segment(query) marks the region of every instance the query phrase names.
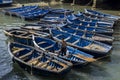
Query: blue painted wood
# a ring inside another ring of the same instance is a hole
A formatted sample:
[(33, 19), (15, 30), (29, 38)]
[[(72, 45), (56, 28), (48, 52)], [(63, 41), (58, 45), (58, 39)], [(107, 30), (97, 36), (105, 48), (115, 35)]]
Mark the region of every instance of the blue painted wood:
[(95, 15), (96, 16), (105, 17), (112, 20), (118, 20), (120, 17), (118, 16), (113, 15), (100, 12), (100, 11), (91, 10), (89, 9), (85, 9), (85, 12), (91, 14)]
[(92, 26), (88, 26), (84, 25), (74, 24), (71, 23), (67, 25), (69, 27), (77, 30), (81, 30), (90, 32), (102, 34), (112, 36), (113, 32), (113, 29), (106, 29), (98, 27)]
[[(72, 64), (57, 57), (55, 57), (45, 53), (45, 52), (38, 50), (40, 51), (35, 50), (35, 48), (25, 45), (23, 45), (18, 43), (12, 42), (14, 43), (10, 43), (8, 44), (9, 50), (9, 52), (12, 57), (20, 66), (28, 71), (33, 74), (38, 74), (47, 76), (51, 76), (55, 75), (59, 76), (60, 75), (64, 75), (70, 71), (71, 69)], [(37, 60), (37, 61), (36, 65), (34, 62), (33, 64), (31, 60), (34, 60), (32, 59)], [(17, 49), (23, 49), (21, 50), (20, 50), (15, 53), (16, 48)], [(41, 65), (38, 66), (39, 63), (43, 64), (43, 65), (39, 66)], [(45, 64), (47, 64), (47, 65), (43, 67), (44, 63)], [(47, 67), (51, 67), (52, 68), (47, 68)], [(28, 53), (32, 52), (31, 53), (31, 54)], [(27, 55), (28, 54), (30, 55)], [(23, 57), (24, 56), (26, 57)]]
[(0, 0), (0, 5), (6, 5), (7, 7), (7, 4), (10, 5), (8, 4), (12, 4), (13, 0)]
[[(70, 34), (66, 32), (62, 32), (58, 30), (53, 29), (49, 32), (51, 33), (54, 40), (59, 41), (60, 41), (64, 38), (68, 45), (72, 46), (79, 49), (80, 50), (87, 52), (90, 54), (91, 54), (97, 57), (99, 56), (103, 56), (108, 55), (110, 50), (111, 50), (112, 46), (110, 46), (106, 44), (91, 40), (80, 37)], [(93, 48), (91, 47), (92, 48), (88, 47), (92, 45), (96, 45), (98, 46), (94, 46)], [(99, 45), (99, 49), (98, 47)]]
[(49, 34), (44, 32), (36, 31), (32, 31), (32, 33), (30, 33), (31, 31), (23, 29), (11, 29), (9, 30), (5, 30), (4, 33), (11, 39), (16, 42), (17, 42), (28, 45), (33, 45), (32, 40), (32, 34), (34, 34), (36, 36), (49, 37)]
[(75, 67), (80, 66), (78, 67), (83, 66), (84, 66), (88, 64), (89, 63), (91, 62), (89, 62), (84, 59), (83, 59), (80, 57), (75, 56), (75, 55), (79, 55), (77, 56), (81, 55), (87, 58), (92, 58), (92, 60), (94, 56), (91, 55), (81, 51), (69, 46), (67, 46), (67, 51), (64, 53), (67, 55), (63, 55), (60, 50), (61, 50), (61, 44), (50, 39), (46, 38), (38, 37), (34, 37), (34, 42), (35, 44), (33, 45), (39, 46), (40, 49), (44, 49), (46, 52), (46, 49), (49, 53), (49, 51), (54, 53), (55, 54), (56, 52), (56, 55), (59, 55), (57, 56), (65, 60), (72, 62)]
[[(65, 27), (61, 27), (58, 29), (64, 32), (67, 32), (71, 34), (76, 35), (80, 37), (84, 37), (85, 38), (94, 40), (102, 42), (109, 44), (113, 44), (112, 43), (114, 39), (114, 37), (112, 37), (104, 35), (99, 34), (86, 31), (82, 30), (80, 30), (68, 27), (69, 26), (63, 26)], [(97, 37), (98, 37), (98, 38), (97, 39)], [(99, 38), (100, 38), (100, 39), (99, 40)]]
[(24, 19), (27, 20), (32, 20), (40, 18), (46, 15), (49, 11), (49, 10), (42, 9), (37, 6), (23, 6), (21, 7), (9, 9), (4, 10), (3, 12), (6, 14), (19, 17)]

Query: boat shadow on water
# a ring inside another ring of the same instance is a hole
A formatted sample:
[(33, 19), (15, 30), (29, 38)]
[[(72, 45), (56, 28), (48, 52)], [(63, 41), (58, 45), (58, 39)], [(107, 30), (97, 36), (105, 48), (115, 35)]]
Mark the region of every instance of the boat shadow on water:
[(28, 78), (30, 80), (81, 80), (79, 79), (85, 80), (85, 77), (84, 77), (80, 75), (79, 76), (79, 72), (78, 75), (76, 71), (72, 69), (69, 73), (63, 76), (55, 77), (57, 76), (50, 76), (48, 77), (44, 76), (32, 75), (25, 72), (25, 74)]
[[(92, 65), (85, 67), (84, 67), (80, 69), (76, 69), (78, 68), (74, 69), (75, 73), (80, 74), (89, 75), (89, 76), (102, 77), (106, 77), (111, 76), (106, 70), (106, 68), (102, 67), (102, 62), (95, 62), (97, 63), (93, 63)], [(99, 63), (99, 64), (98, 65), (98, 63)]]
[[(27, 80), (65, 80), (67, 79), (63, 79), (68, 75), (69, 75), (69, 73), (62, 75), (52, 75), (48, 76), (46, 75), (42, 75), (31, 73), (31, 71), (29, 71), (26, 69), (20, 66), (19, 65), (18, 63), (13, 61), (13, 65), (14, 69), (7, 75), (5, 76), (10, 77), (11, 74), (16, 76), (16, 79), (14, 80), (17, 80), (17, 77), (20, 78)], [(7, 80), (5, 79), (7, 78), (3, 77), (4, 80)], [(11, 77), (10, 80), (12, 80)]]

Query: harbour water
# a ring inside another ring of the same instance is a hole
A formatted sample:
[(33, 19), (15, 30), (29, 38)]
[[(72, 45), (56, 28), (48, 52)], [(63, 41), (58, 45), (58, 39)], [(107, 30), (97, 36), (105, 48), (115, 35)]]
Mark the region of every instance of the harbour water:
[[(3, 15), (5, 14), (0, 13), (0, 80), (119, 80), (120, 78), (120, 60), (120, 27), (115, 27), (113, 37), (114, 35), (115, 39), (112, 46), (113, 46), (113, 50), (112, 48), (110, 57), (105, 58), (101, 60), (99, 60), (83, 68), (76, 69), (72, 69), (67, 75), (62, 78), (58, 77), (48, 77), (38, 76), (32, 75), (28, 73), (22, 69), (15, 63), (13, 63), (7, 49), (7, 41), (8, 41), (6, 36), (4, 35), (3, 31), (4, 29), (15, 28), (19, 28), (19, 26), (24, 24), (27, 23), (31, 23), (26, 21), (25, 21), (22, 19), (17, 18), (9, 16)], [(54, 3), (49, 3), (50, 6), (54, 8), (64, 8), (74, 10), (75, 12), (79, 11), (83, 11), (85, 7), (86, 8), (92, 8), (89, 6), (80, 6), (78, 5), (72, 6), (69, 4), (62, 4), (58, 2)], [(120, 14), (120, 11), (105, 10), (101, 10), (99, 11), (105, 12), (111, 14), (118, 15), (119, 12)]]

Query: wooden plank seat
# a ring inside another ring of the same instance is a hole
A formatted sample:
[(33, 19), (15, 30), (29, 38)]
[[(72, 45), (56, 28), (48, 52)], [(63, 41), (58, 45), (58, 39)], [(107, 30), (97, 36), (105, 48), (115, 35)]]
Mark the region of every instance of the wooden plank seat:
[(75, 35), (76, 35), (77, 31), (72, 34)]
[(84, 24), (81, 23), (83, 22), (79, 23), (80, 26)]
[(61, 69), (59, 67), (59, 69), (55, 67), (51, 70), (54, 71), (55, 71), (55, 72)]
[(57, 68), (53, 66), (47, 64), (51, 61), (49, 60), (45, 61), (47, 62), (38, 62), (40, 63), (35, 62), (37, 63), (36, 66), (39, 67), (44, 68), (50, 70), (57, 71), (61, 68)]
[(33, 31), (29, 31), (29, 33), (37, 35), (42, 35)]
[(50, 65), (46, 67), (46, 69), (51, 70), (55, 67), (54, 66), (50, 66)]
[(59, 34), (54, 37), (57, 37), (62, 35), (64, 34)]
[(31, 51), (19, 57), (21, 59), (22, 59), (32, 54), (34, 50)]
[(22, 34), (27, 32), (23, 31), (16, 30), (11, 33), (15, 33), (13, 32), (17, 33)]
[(38, 33), (34, 31), (29, 31), (30, 34), (33, 34), (38, 36), (42, 36), (47, 35), (47, 34), (40, 32), (42, 33)]
[(79, 26), (75, 28), (76, 30), (79, 29)]
[(12, 48), (13, 54), (17, 54), (15, 53), (19, 52), (21, 51), (26, 49), (25, 48), (21, 48), (16, 47)]
[(90, 27), (90, 24), (88, 22), (87, 27)]
[(49, 60), (48, 60), (42, 64), (41, 67), (42, 68), (46, 68), (47, 67), (49, 62), (51, 61)]
[(19, 36), (23, 36), (27, 38), (27, 37), (31, 36), (31, 34), (25, 33), (24, 34), (20, 34)]
[(39, 62), (39, 63), (35, 65), (38, 66), (39, 66), (43, 64), (43, 62)]
[(37, 57), (32, 59), (27, 62), (27, 63), (35, 65), (40, 61), (37, 60), (43, 57), (44, 56), (39, 56)]
[(40, 45), (46, 43), (45, 41), (41, 41), (43, 42), (39, 42), (38, 45)]
[(96, 61), (96, 59), (87, 57), (83, 55), (79, 54), (77, 54), (73, 55), (84, 60), (90, 62)]
[(96, 44), (90, 44), (90, 45), (83, 47), (87, 49), (96, 50), (105, 51), (105, 48)]
[(59, 47), (59, 49), (54, 51), (56, 53), (54, 54), (59, 54), (59, 53), (61, 49)]
[(28, 34), (25, 32), (21, 34), (18, 35), (21, 36)]
[(77, 40), (71, 44), (73, 44), (73, 45), (79, 42), (80, 40), (79, 39)]
[(64, 67), (67, 67), (65, 64), (56, 60), (51, 60), (54, 62), (59, 64)]
[(55, 45), (53, 44), (44, 48), (45, 50), (46, 48), (46, 50), (53, 47)]
[(51, 60), (47, 60), (46, 62), (39, 63), (35, 66), (38, 66), (42, 68), (48, 67), (47, 66), (50, 61)]
[(57, 71), (61, 69), (59, 68), (54, 67), (56, 66), (52, 66), (50, 65), (46, 64), (41, 67), (43, 68), (47, 68), (45, 69), (51, 70), (56, 72)]
[(96, 36), (92, 36), (92, 39), (95, 40), (107, 41), (110, 40), (108, 41), (113, 41), (111, 39), (104, 37)]
[(82, 38), (85, 38), (87, 36), (84, 34), (83, 33)]
[(65, 39), (64, 40), (66, 41), (72, 37), (70, 36)]

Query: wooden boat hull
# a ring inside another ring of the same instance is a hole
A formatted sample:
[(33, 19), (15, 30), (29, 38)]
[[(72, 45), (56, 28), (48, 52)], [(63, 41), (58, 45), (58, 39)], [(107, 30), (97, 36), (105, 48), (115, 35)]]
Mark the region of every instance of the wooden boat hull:
[(45, 32), (49, 33), (49, 29), (54, 28), (66, 26), (68, 24), (65, 24), (57, 23), (58, 24), (54, 23), (56, 24), (52, 23), (42, 22), (37, 22), (39, 23), (31, 24), (26, 24), (20, 28), (23, 29), (32, 30)]
[(103, 21), (110, 23), (114, 23), (115, 20), (113, 20), (103, 17), (98, 16), (91, 14), (82, 12), (78, 12), (77, 16), (80, 17), (82, 15), (86, 17), (94, 20)]
[(87, 16), (83, 13), (77, 13), (79, 14), (75, 14), (75, 18), (76, 17), (83, 21), (93, 22), (100, 23), (105, 23), (113, 25), (111, 26), (106, 28), (114, 28), (112, 26), (114, 25), (114, 21), (105, 20), (95, 19)]
[(70, 14), (74, 12), (73, 10), (65, 9), (50, 9), (51, 14), (52, 13), (59, 14)]
[(71, 68), (69, 68), (64, 71), (60, 73), (57, 73), (45, 71), (40, 69), (36, 67), (32, 67), (29, 65), (25, 64), (14, 57), (13, 56), (14, 61), (19, 64), (20, 67), (32, 75), (36, 75), (47, 76), (61, 76), (65, 75), (69, 72)]
[(60, 57), (60, 58), (72, 63), (73, 63), (73, 69), (74, 67), (77, 68), (81, 68), (86, 66), (92, 63), (93, 62), (86, 62), (88, 61), (81, 63), (75, 61), (71, 61), (62, 57)]
[[(69, 65), (68, 68), (64, 69), (63, 70), (58, 72), (54, 71), (50, 71), (47, 69), (40, 67), (38, 67), (35, 65), (34, 64), (32, 65), (27, 62), (27, 58), (26, 60), (22, 60), (18, 55), (18, 58), (16, 53), (16, 57), (15, 54), (14, 56), (11, 50), (11, 47), (10, 46), (13, 46), (13, 48), (21, 46), (21, 44), (15, 43), (10, 43), (9, 42), (8, 47), (9, 47), (8, 50), (11, 56), (11, 58), (15, 61), (13, 62), (17, 62), (20, 66), (21, 67), (27, 71), (31, 74), (35, 75), (33, 74), (39, 75), (50, 76), (54, 76), (54, 75), (58, 76), (63, 75), (67, 73), (71, 70), (71, 66), (72, 66), (70, 63), (66, 62), (64, 63)], [(27, 50), (31, 49), (35, 49), (33, 48), (28, 46), (22, 45), (23, 47), (20, 48), (24, 48), (24, 46)], [(17, 44), (18, 46), (14, 46), (14, 44), (16, 45)], [(29, 55), (28, 59), (30, 57)], [(64, 62), (63, 59), (62, 61)], [(20, 52), (16, 52), (18, 53)], [(22, 54), (24, 54), (23, 52)]]
[[(56, 30), (51, 30), (50, 33), (52, 34), (52, 38), (57, 41), (61, 42), (62, 38), (64, 38), (68, 45), (69, 45), (83, 51), (88, 52), (86, 53), (91, 54), (95, 56), (95, 57), (99, 57), (108, 55), (112, 47), (112, 46), (107, 45), (96, 41), (90, 40), (84, 39), (86, 38), (81, 38), (77, 36), (72, 35), (67, 33)], [(83, 42), (78, 42), (82, 40), (78, 40), (81, 39), (82, 39), (85, 40), (83, 44)], [(90, 42), (89, 44), (85, 44), (89, 42)], [(84, 45), (84, 47), (81, 46)]]
[(71, 24), (66, 25), (70, 28), (78, 30), (82, 31), (80, 30), (90, 32), (94, 33), (101, 34), (109, 36), (112, 36), (114, 31), (112, 30), (114, 29), (104, 29), (96, 27), (89, 27), (81, 25)]
[(74, 19), (76, 20), (67, 20), (67, 22), (73, 24), (80, 25), (88, 27), (92, 27), (99, 28), (106, 30), (107, 31), (110, 27), (110, 29), (113, 28), (113, 24), (102, 23), (90, 22), (86, 21), (82, 21), (78, 19)]
[[(26, 20), (33, 20), (42, 18), (50, 11), (46, 10), (39, 9), (37, 10), (36, 8), (36, 11), (32, 11), (27, 13), (22, 14), (18, 14), (17, 16)], [(30, 15), (29, 16), (29, 14), (30, 14)]]
[(36, 48), (41, 49), (45, 50), (43, 51), (53, 52), (53, 54), (58, 56), (58, 57), (70, 62), (73, 63), (74, 68), (76, 66), (77, 67), (81, 67), (87, 65), (87, 64), (95, 61), (94, 57), (93, 59), (94, 56), (88, 54), (76, 49), (72, 47), (68, 46), (67, 47), (66, 55), (62, 55), (59, 50), (62, 48), (60, 48), (61, 44), (58, 44), (54, 41), (50, 39), (38, 37), (34, 37), (33, 35), (33, 42), (35, 47), (36, 45)]
[(118, 16), (116, 16), (104, 13), (97, 11), (88, 9), (84, 9), (85, 11), (85, 13), (93, 14), (94, 15), (107, 18), (111, 20), (118, 20), (120, 17)]
[(0, 0), (0, 7), (4, 7), (11, 6), (11, 5), (13, 2), (13, 0)]
[(108, 44), (110, 44), (111, 45), (114, 39), (114, 37), (112, 37), (100, 34), (95, 33), (95, 34), (90, 32), (84, 31), (80, 30), (82, 31), (79, 30), (70, 28), (70, 27), (65, 26), (63, 27), (58, 28), (60, 31), (67, 32), (74, 35), (81, 37), (85, 37), (84, 38), (93, 40), (101, 42)]
[(5, 9), (1, 11), (5, 13), (4, 14), (12, 16), (16, 16), (16, 18), (18, 14), (21, 13), (26, 13), (33, 10), (38, 8), (38, 6), (26, 6), (22, 7), (16, 8)]
[[(24, 29), (10, 29), (10, 30), (6, 30), (4, 32), (6, 36), (8, 36), (10, 40), (11, 39), (12, 41), (19, 42), (19, 43), (26, 44), (26, 45), (33, 45), (33, 43), (32, 43), (32, 36), (34, 33), (36, 36), (42, 36), (42, 37), (50, 37), (50, 34), (47, 33), (44, 33), (44, 32), (39, 32), (39, 31), (36, 32), (36, 31), (33, 31), (33, 30), (24, 30)], [(18, 33), (17, 32), (18, 32)], [(37, 33), (38, 32), (38, 33)]]
[(12, 3), (3, 3), (5, 4), (0, 4), (0, 7), (7, 7), (12, 5)]
[[(16, 17), (19, 17), (26, 20), (35, 20), (35, 19), (38, 19), (44, 17), (49, 11), (44, 9), (40, 9), (40, 8), (38, 8), (38, 6), (25, 6), (25, 7), (20, 7), (20, 8), (13, 8), (13, 10), (10, 9), (10, 10), (8, 9), (8, 10), (4, 10), (3, 12), (4, 12), (5, 14), (7, 14), (7, 15), (11, 15)], [(18, 10), (14, 10), (14, 9), (18, 9)], [(26, 8), (25, 7), (26, 7)], [(28, 8), (28, 9), (27, 9)]]

